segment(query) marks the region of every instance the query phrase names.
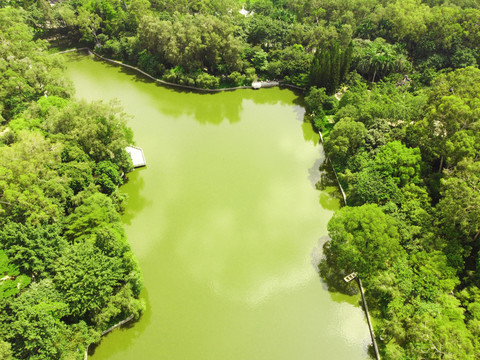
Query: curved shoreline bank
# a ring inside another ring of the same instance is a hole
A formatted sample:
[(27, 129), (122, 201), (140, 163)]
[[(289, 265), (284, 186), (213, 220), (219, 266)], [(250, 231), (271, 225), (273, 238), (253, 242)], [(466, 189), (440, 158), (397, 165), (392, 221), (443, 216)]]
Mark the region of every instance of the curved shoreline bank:
[[(341, 192), (345, 207), (347, 204), (346, 195), (342, 186), (340, 182), (336, 171), (331, 160), (327, 157), (325, 157), (325, 161), (327, 161), (329, 162), (334, 174), (339, 188)], [(320, 137), (322, 144), (324, 143), (324, 139), (322, 134), (320, 130), (319, 129), (318, 133)]]
[[(63, 54), (73, 52), (85, 51), (104, 61), (133, 70), (162, 85), (200, 92), (211, 93), (217, 93), (227, 91), (232, 91), (244, 89), (254, 89), (250, 86), (244, 86), (227, 88), (217, 89), (204, 89), (191, 86), (167, 82), (163, 80), (154, 77), (140, 69), (131, 65), (126, 64), (119, 61), (103, 57), (87, 47), (77, 48), (57, 52), (57, 54)], [(288, 87), (296, 90), (305, 91), (305, 89), (291, 84), (283, 84), (279, 82), (265, 82), (265, 88), (274, 87)], [(326, 161), (329, 161), (333, 171), (345, 205), (347, 204), (346, 195), (342, 186), (339, 181), (338, 176), (329, 158), (326, 158)], [(324, 141), (321, 131), (318, 131), (322, 144)]]
[[(86, 46), (82, 48), (77, 48), (61, 51), (55, 54), (63, 54), (72, 52), (85, 51), (104, 61), (136, 71), (150, 79), (156, 82), (166, 86), (176, 87), (190, 90), (199, 92), (212, 93), (216, 93), (226, 91), (232, 91), (244, 89), (255, 89), (251, 86), (242, 86), (225, 88), (215, 89), (208, 89), (200, 88), (192, 86), (173, 83), (169, 82), (156, 78), (142, 70), (138, 68), (131, 65), (126, 64), (119, 61), (107, 58), (98, 54)], [(285, 84), (280, 82), (274, 81), (262, 81), (258, 83), (262, 84), (261, 88), (282, 87), (286, 87), (300, 91), (305, 91), (305, 89), (301, 87), (289, 84)]]
[[(223, 119), (223, 125), (227, 125), (226, 120), (232, 118), (239, 113), (249, 111), (250, 108), (247, 109), (247, 105), (251, 105), (252, 111), (258, 108), (258, 104), (269, 108), (275, 105), (276, 112), (262, 111), (255, 111), (255, 113), (260, 115), (253, 124), (259, 126), (267, 121), (272, 121), (273, 125), (277, 125), (277, 118), (280, 119), (285, 112), (284, 104), (288, 101), (288, 106), (293, 108), (292, 116), (285, 116), (289, 119), (284, 120), (288, 125), (289, 130), (285, 132), (285, 135), (296, 134), (300, 144), (310, 149), (312, 142), (307, 138), (315, 139), (314, 144), (317, 148), (311, 151), (310, 156), (312, 157), (305, 160), (312, 160), (310, 161), (306, 161), (306, 165), (301, 173), (307, 169), (310, 170), (312, 165), (317, 161), (319, 155), (321, 155), (321, 149), (318, 148), (318, 139), (310, 125), (304, 124), (303, 131), (303, 137), (301, 132), (297, 134), (302, 124), (297, 121), (292, 121), (295, 115), (297, 119), (299, 114), (303, 113), (303, 109), (298, 105), (301, 100), (298, 96), (301, 95), (300, 93), (296, 95), (289, 91), (280, 91), (276, 89), (273, 89), (269, 92), (265, 92), (257, 94), (249, 92), (225, 93), (219, 93), (220, 98), (213, 97), (205, 97), (190, 91), (176, 91), (173, 89), (166, 89), (162, 86), (151, 86), (155, 84), (153, 81), (140, 80), (143, 78), (136, 78), (131, 76), (138, 76), (138, 74), (129, 70), (122, 71), (117, 67), (103, 61), (93, 61), (98, 59), (92, 55), (87, 56), (87, 51), (71, 54), (69, 58), (67, 55), (67, 70), (72, 63), (74, 67), (78, 65), (77, 71), (67, 72), (68, 76), (72, 75), (71, 79), (80, 79), (79, 88), (83, 88), (89, 97), (88, 99), (96, 100), (101, 99), (103, 94), (108, 94), (108, 97), (112, 96), (119, 97), (126, 100), (124, 105), (128, 107), (129, 110), (124, 110), (133, 113), (138, 109), (146, 109), (146, 105), (153, 104), (155, 108), (160, 110), (164, 108), (158, 104), (167, 99), (169, 100), (168, 104), (166, 117), (170, 117), (177, 114), (170, 110), (175, 107), (179, 111), (184, 111), (195, 115), (195, 112), (189, 110), (194, 100), (200, 104), (200, 110), (205, 110), (202, 106), (206, 99), (212, 100), (217, 103), (213, 109), (216, 110), (220, 103), (223, 108), (228, 109), (231, 113), (227, 113), (219, 112), (215, 119)], [(147, 349), (150, 342), (149, 335), (144, 329), (147, 329), (142, 324), (149, 324), (149, 322), (157, 324), (159, 329), (166, 329), (170, 331), (163, 321), (159, 321), (164, 315), (159, 316), (154, 316), (150, 318), (147, 316), (142, 319), (142, 323), (134, 323), (132, 321), (120, 331), (113, 331), (111, 336), (102, 337), (102, 340), (97, 349), (96, 345), (90, 346), (87, 356), (90, 355), (89, 359), (117, 357), (125, 359), (129, 357), (135, 358), (139, 352), (137, 350)], [(159, 133), (158, 129), (165, 133), (167, 124), (155, 120), (159, 118), (154, 113), (141, 111), (141, 113), (135, 115), (137, 119), (142, 120), (147, 119), (151, 119), (153, 123), (146, 126), (140, 125), (138, 135), (135, 128), (135, 135), (140, 136), (144, 131), (146, 135)], [(203, 118), (198, 119), (193, 117), (186, 125), (185, 129), (181, 128), (177, 128), (179, 121), (173, 121), (172, 129), (179, 131), (179, 135), (185, 134), (185, 130), (191, 131), (190, 130), (194, 125), (196, 130), (208, 130), (213, 129), (217, 130), (220, 126), (215, 127), (211, 126), (205, 126), (203, 122), (202, 123)], [(152, 188), (158, 188), (158, 183), (151, 187), (148, 187), (148, 183), (153, 183), (145, 178), (145, 191), (139, 192), (133, 190), (131, 194), (140, 199), (143, 193), (150, 195)], [(282, 133), (271, 132), (272, 128), (270, 125), (266, 130), (267, 138), (275, 143), (277, 139), (283, 139)], [(237, 139), (241, 135), (237, 128), (241, 125), (245, 125), (245, 121), (239, 121), (239, 124), (233, 124), (232, 129), (237, 130), (229, 133), (233, 139)], [(158, 302), (158, 298), (162, 299), (163, 292), (160, 288), (157, 294), (152, 295), (152, 307)], [(312, 183), (305, 185), (308, 191), (313, 191), (309, 197), (310, 200), (315, 199), (318, 192), (311, 188)], [(136, 223), (132, 222), (131, 225), (132, 233), (138, 233), (138, 229), (137, 225), (144, 225), (143, 221)], [(122, 81), (119, 85), (117, 82), (110, 82), (107, 75), (111, 75), (116, 78), (117, 77)], [(151, 258), (155, 258), (152, 266), (152, 274), (158, 271), (156, 264), (156, 255)], [(131, 332), (138, 333), (139, 329), (141, 336), (131, 342), (132, 337)], [(162, 246), (148, 249), (148, 254), (156, 252), (156, 250), (163, 250)], [(91, 81), (87, 81), (87, 70), (91, 69), (92, 71)], [(197, 144), (190, 139), (185, 139), (185, 145)], [(318, 208), (318, 203), (315, 201), (309, 201), (308, 204), (312, 205), (312, 207)], [(199, 131), (195, 131), (193, 135), (203, 138), (204, 133), (199, 133)], [(139, 201), (139, 205), (135, 212), (139, 209), (143, 209), (146, 205)], [(131, 189), (135, 189), (140, 183), (131, 182), (130, 185), (132, 185)], [(159, 142), (154, 134), (152, 144), (157, 144)], [(214, 137), (213, 140), (215, 140), (219, 137), (217, 133), (213, 133)], [(178, 138), (178, 136), (171, 136), (170, 134), (165, 138)], [(202, 162), (194, 160), (193, 158), (192, 163), (200, 164)], [(179, 102), (175, 102), (170, 97), (175, 98), (179, 98)], [(152, 172), (144, 172), (141, 177), (143, 177)], [(263, 101), (258, 102), (254, 99), (260, 97)], [(144, 90), (149, 90), (153, 94), (146, 94)], [(337, 341), (343, 345), (343, 337)], [(129, 236), (129, 242), (133, 242), (134, 238)], [(234, 99), (230, 103), (223, 99)], [(243, 106), (239, 109), (238, 104), (243, 102)], [(320, 318), (324, 316), (320, 309), (317, 313), (321, 313)], [(297, 164), (299, 159), (295, 156), (296, 161), (292, 163)], [(145, 247), (143, 245), (138, 248), (142, 251)], [(362, 355), (364, 351), (355, 351), (359, 354)], [(274, 151), (274, 156), (278, 157), (278, 152)], [(126, 346), (122, 346), (122, 344), (130, 344), (130, 340), (132, 345)], [(142, 263), (142, 270), (147, 271), (147, 267), (144, 268)], [(293, 197), (297, 199), (299, 198), (298, 193)], [(135, 90), (135, 95), (131, 94), (132, 89)], [(210, 306), (211, 302), (205, 302), (207, 306)], [(276, 101), (277, 95), (282, 100)], [(148, 244), (155, 244), (154, 239)], [(301, 149), (300, 146), (294, 148), (294, 150)], [(356, 305), (349, 300), (348, 303), (352, 305)], [(335, 207), (338, 206), (337, 200), (335, 200)], [(310, 254), (311, 245), (307, 248)], [(172, 352), (176, 349), (169, 349), (168, 352)], [(336, 198), (338, 200), (338, 194), (335, 190)], [(351, 344), (351, 339), (347, 338), (349, 344)], [(148, 237), (144, 234), (141, 234), (143, 238)], [(184, 158), (191, 158), (190, 154)], [(348, 345), (348, 349), (355, 347)], [(197, 279), (194, 279), (192, 282), (196, 283)], [(78, 90), (77, 96), (79, 96), (80, 90)], [(252, 119), (252, 116), (248, 116), (248, 119)], [(153, 220), (154, 219), (159, 217), (152, 216)], [(330, 296), (324, 296), (329, 300)], [(272, 145), (267, 148), (273, 149)], [(194, 167), (188, 166), (189, 170)], [(168, 265), (164, 268), (170, 268), (169, 264)], [(337, 308), (335, 303), (332, 307)], [(146, 340), (142, 343), (144, 336)], [(127, 84), (129, 80), (132, 84)], [(149, 104), (144, 104), (144, 100)], [(210, 106), (207, 110), (212, 110)], [(158, 127), (153, 127), (154, 123)], [(152, 129), (157, 129), (157, 131), (152, 131)], [(187, 147), (182, 146), (182, 150)], [(250, 160), (250, 156), (245, 157)], [(124, 356), (124, 352), (129, 355)], [(190, 101), (185, 102), (186, 98)], [(267, 113), (269, 116), (263, 116)], [(317, 218), (322, 218), (322, 217), (314, 216)], [(150, 285), (146, 284), (149, 289)], [(314, 313), (316, 317), (317, 312), (314, 312)], [(229, 140), (228, 144), (232, 144)], [(201, 147), (195, 146), (197, 149)], [(151, 176), (151, 178), (155, 178), (155, 176)], [(145, 211), (151, 213), (153, 211)], [(297, 231), (294, 235), (298, 235)], [(363, 325), (363, 321), (359, 324)], [(142, 344), (138, 346), (136, 343)], [(83, 360), (83, 352), (81, 356)], [(238, 98), (237, 97), (241, 98), (241, 102)], [(297, 248), (296, 243), (294, 248)], [(314, 327), (316, 332), (317, 327)], [(87, 64), (90, 66), (83, 66)], [(251, 132), (248, 130), (247, 134)], [(317, 221), (314, 222), (318, 225)], [(153, 294), (154, 290), (150, 293)], [(198, 168), (204, 168), (203, 166)], [(283, 183), (283, 180), (279, 182)], [(325, 219), (329, 217), (323, 217)], [(136, 123), (135, 121), (132, 126)], [(135, 98), (136, 95), (138, 99)], [(181, 236), (181, 231), (179, 233)], [(182, 328), (186, 327), (178, 327)]]
[[(119, 327), (129, 322), (133, 319), (134, 319), (134, 314), (131, 314), (130, 316), (123, 320), (112, 326), (106, 330), (102, 332), (100, 336), (102, 337), (107, 334), (109, 333), (118, 327)], [(85, 348), (84, 359), (85, 360), (89, 359), (88, 358), (88, 351), (91, 344), (90, 344)], [(100, 342), (96, 344), (100, 344)]]

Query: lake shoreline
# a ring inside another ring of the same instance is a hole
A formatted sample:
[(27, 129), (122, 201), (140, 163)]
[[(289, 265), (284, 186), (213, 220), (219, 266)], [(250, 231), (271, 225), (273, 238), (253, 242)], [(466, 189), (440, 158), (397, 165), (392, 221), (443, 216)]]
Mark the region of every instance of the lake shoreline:
[(118, 99), (126, 112), (134, 116), (130, 126), (149, 159), (148, 171), (133, 172), (122, 189), (130, 200), (123, 218), (127, 237), (144, 275), (146, 311), (129, 331), (114, 331), (104, 338), (87, 360), (134, 360), (144, 352), (146, 357), (155, 352), (161, 358), (206, 360), (228, 358), (232, 360), (273, 358), (282, 359), (312, 359), (321, 351), (359, 360), (366, 359), (368, 330), (358, 301), (346, 295), (330, 293), (323, 285), (311, 256), (320, 256), (321, 242), (327, 233), (327, 222), (341, 201), (332, 177), (335, 192), (318, 192), (314, 186), (322, 174), (319, 167), (323, 157), (319, 135), (308, 122), (304, 122), (304, 110), (296, 93), (275, 88), (257, 92), (222, 92), (209, 98), (198, 92), (176, 91), (137, 76), (138, 72), (127, 71), (85, 53), (73, 54), (67, 64), (67, 75), (74, 82), (78, 97), (89, 101)]
[[(280, 81), (265, 81), (255, 82), (250, 86), (242, 86), (213, 89), (208, 89), (168, 82), (157, 78), (134, 66), (123, 63), (123, 62), (105, 57), (99, 54), (87, 47), (83, 47), (81, 48), (75, 48), (58, 52), (55, 54), (62, 54), (85, 51), (104, 61), (120, 66), (133, 70), (156, 82), (166, 86), (207, 93), (216, 93), (229, 91), (244, 90), (249, 89), (256, 90), (261, 88), (284, 87), (304, 92), (307, 90), (295, 85), (283, 83)], [(254, 86), (253, 84), (260, 84), (260, 87)]]

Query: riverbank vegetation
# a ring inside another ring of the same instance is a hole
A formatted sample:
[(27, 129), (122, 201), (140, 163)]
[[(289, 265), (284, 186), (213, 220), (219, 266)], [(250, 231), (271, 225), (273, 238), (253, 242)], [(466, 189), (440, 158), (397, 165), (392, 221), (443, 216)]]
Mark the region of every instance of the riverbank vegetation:
[(71, 98), (72, 87), (62, 76), (62, 58), (48, 55), (46, 41), (33, 39), (33, 31), (27, 24), (30, 15), (21, 9), (3, 8), (0, 12), (0, 111), (0, 359), (82, 359), (86, 346), (99, 341), (101, 332), (129, 315), (139, 316), (142, 306), (138, 297), (142, 284), (140, 270), (127, 242), (120, 217), (126, 198), (116, 189), (122, 182), (122, 174), (132, 169), (131, 161), (124, 148), (132, 141), (132, 134), (116, 104), (74, 102)]
[(479, 151), (479, 114), (480, 69), (472, 67), (442, 72), (432, 82), (430, 87), (412, 91), (387, 81), (367, 86), (361, 82), (354, 83), (340, 101), (334, 116), (335, 124), (324, 144), (325, 153), (333, 163), (347, 196), (347, 206), (336, 213), (329, 223), (328, 228), (331, 239), (324, 247), (326, 258), (320, 266), (322, 274), (331, 284), (341, 284), (343, 275), (356, 271), (362, 279), (366, 289), (369, 307), (376, 320), (375, 329), (385, 359), (436, 359), (440, 358), (475, 359), (480, 356), (480, 318), (477, 310), (480, 299), (478, 269), (480, 265)]
[(171, 82), (202, 87), (248, 85), (255, 79), (281, 79), (295, 85), (325, 87), (331, 95), (344, 80), (343, 76), (353, 69), (367, 80), (374, 82), (396, 73), (409, 73), (418, 85), (429, 84), (437, 71), (447, 68), (460, 68), (479, 63), (478, 4), (474, 1), (457, 1), (455, 6), (443, 1), (397, 0), (393, 1), (357, 0), (346, 2), (335, 0), (309, 1), (229, 0), (177, 1), (134, 0), (118, 2), (109, 0), (71, 0), (48, 3), (44, 0), (37, 2), (22, 2), (30, 14), (29, 20), (35, 27), (38, 36), (62, 41), (68, 45), (87, 45), (102, 55), (139, 67), (154, 76)]
[[(325, 244), (325, 259), (319, 266), (330, 287), (352, 292), (341, 277), (353, 271), (358, 272), (364, 283), (381, 353), (385, 359), (480, 359), (480, 297), (478, 269), (480, 262), (480, 146), (480, 69), (480, 9), (477, 1), (409, 0), (320, 0), (254, 0), (152, 1), (70, 0), (50, 4), (43, 0), (14, 3), (27, 11), (2, 9), (2, 52), (0, 93), (2, 122), (0, 168), (1, 219), (0, 265), (3, 269), (2, 295), (6, 300), (0, 304), (0, 351), (23, 358), (40, 350), (45, 358), (62, 358), (59, 347), (68, 351), (98, 339), (98, 332), (128, 313), (138, 313), (139, 273), (119, 224), (118, 215), (124, 199), (116, 190), (129, 166), (123, 147), (132, 137), (114, 105), (74, 103), (69, 97), (71, 90), (57, 75), (62, 61), (56, 56), (45, 57), (45, 44), (34, 38), (47, 38), (58, 45), (93, 47), (100, 54), (132, 65), (167, 81), (207, 88), (243, 85), (258, 79), (279, 79), (308, 89), (305, 99), (308, 120), (326, 135), (324, 147), (347, 194), (347, 206), (338, 211), (329, 223), (330, 241)], [(94, 283), (96, 298), (83, 286)], [(77, 261), (85, 258), (88, 265), (79, 267)], [(38, 330), (50, 335), (40, 337)], [(33, 35), (25, 23), (34, 28)]]

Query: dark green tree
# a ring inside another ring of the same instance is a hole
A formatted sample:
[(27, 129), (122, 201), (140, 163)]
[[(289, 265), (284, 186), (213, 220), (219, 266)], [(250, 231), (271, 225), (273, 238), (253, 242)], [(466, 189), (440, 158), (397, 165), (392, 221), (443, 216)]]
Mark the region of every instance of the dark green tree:
[(317, 51), (312, 62), (310, 73), (310, 85), (320, 88), (325, 88), (328, 95), (330, 95), (334, 93), (340, 84), (344, 82), (346, 74), (349, 70), (352, 57), (352, 44), (342, 49), (337, 43), (336, 45), (318, 50)]
[(58, 258), (56, 266), (56, 273), (54, 278), (55, 286), (62, 295), (66, 304), (68, 305), (68, 310), (67, 314), (73, 319), (77, 320), (84, 319), (91, 319), (95, 314), (99, 313), (120, 285), (124, 274), (121, 259), (109, 257), (98, 251), (94, 247), (90, 242), (76, 244), (66, 249), (61, 257)]
[(0, 231), (0, 249), (4, 249), (5, 253), (9, 256), (11, 262), (17, 266), (23, 274), (27, 274), (37, 281), (43, 278), (50, 277), (54, 274), (56, 261), (68, 243), (60, 235), (61, 227), (57, 224), (40, 226), (36, 226), (29, 224), (24, 224), (12, 222), (7, 222)]
[(356, 271), (363, 278), (367, 278), (391, 267), (397, 259), (406, 255), (400, 244), (400, 238), (395, 219), (383, 213), (377, 205), (370, 204), (359, 207), (345, 207), (338, 211), (329, 222), (328, 229), (331, 240), (325, 244), (324, 249), (327, 259), (340, 271), (346, 274)]
[(344, 118), (337, 123), (324, 144), (325, 154), (337, 164), (344, 166), (349, 158), (355, 154), (359, 148), (365, 144), (365, 138), (367, 134), (367, 131), (363, 123), (354, 121), (350, 118)]

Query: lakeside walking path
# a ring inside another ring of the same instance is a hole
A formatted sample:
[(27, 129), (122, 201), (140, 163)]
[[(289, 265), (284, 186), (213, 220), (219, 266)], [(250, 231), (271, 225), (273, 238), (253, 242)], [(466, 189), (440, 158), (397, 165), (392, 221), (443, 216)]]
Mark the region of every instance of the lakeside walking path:
[(200, 88), (192, 86), (173, 83), (156, 78), (142, 70), (134, 66), (123, 63), (119, 61), (103, 57), (87, 47), (78, 48), (61, 51), (56, 54), (63, 54), (73, 52), (86, 51), (91, 54), (104, 61), (128, 68), (138, 72), (150, 79), (158, 83), (168, 86), (176, 87), (200, 92), (213, 93), (243, 89), (255, 89), (277, 87), (286, 87), (301, 91), (305, 91), (305, 89), (301, 87), (289, 84), (286, 84), (279, 81), (259, 81), (253, 82), (251, 86), (243, 86), (213, 89)]

